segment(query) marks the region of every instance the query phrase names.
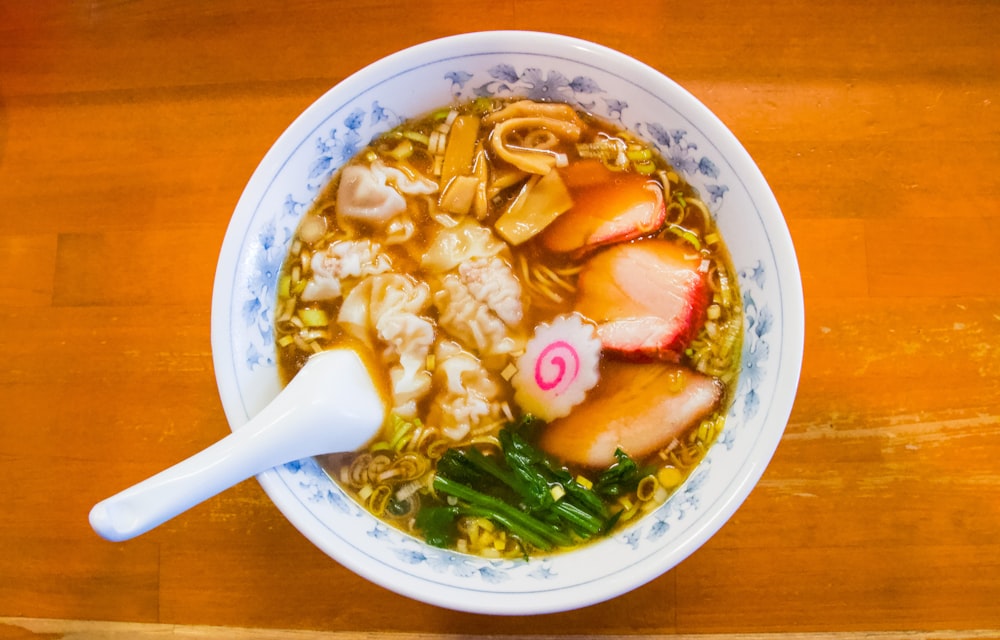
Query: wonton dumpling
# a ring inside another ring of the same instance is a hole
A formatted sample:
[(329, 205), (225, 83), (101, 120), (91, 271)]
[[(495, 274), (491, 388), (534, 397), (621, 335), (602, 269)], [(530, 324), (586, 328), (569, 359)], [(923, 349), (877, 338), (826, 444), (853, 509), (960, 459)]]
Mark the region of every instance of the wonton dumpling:
[(466, 218), (456, 226), (439, 230), (422, 258), (421, 265), (425, 268), (438, 272), (448, 272), (463, 263), (476, 258), (485, 258), (495, 256), (507, 248), (506, 244), (501, 240), (488, 228), (469, 218)]
[(346, 332), (369, 346), (389, 368), (394, 407), (393, 412), (405, 418), (415, 418), (417, 402), (430, 391), (431, 377), (425, 365), (435, 339), (435, 328), (433, 322), (422, 314), (430, 307), (430, 290), (428, 285), (401, 274), (387, 273), (368, 277), (348, 293), (338, 315), (338, 322)]
[(511, 327), (517, 326), (523, 318), (520, 283), (507, 262), (497, 257), (490, 259), (476, 259), (464, 262), (458, 267), (459, 274), (474, 297), (485, 304), (506, 324)]
[(377, 224), (384, 224), (399, 214), (406, 212), (407, 206), (403, 194), (430, 194), (436, 192), (438, 188), (437, 183), (419, 176), (411, 177), (398, 169), (387, 166), (376, 160), (370, 165), (354, 164), (343, 167), (337, 193), (337, 214), (352, 220)]
[(433, 399), (428, 421), (442, 428), (445, 435), (455, 441), (460, 441), (470, 433), (495, 424), (502, 419), (502, 411), (498, 399), (501, 387), (477, 358), (452, 341), (445, 340), (438, 344), (435, 357), (437, 364), (434, 375), (439, 379), (439, 392)]
[(475, 259), (461, 265), (457, 271), (449, 273), (442, 279), (440, 289), (435, 293), (434, 304), (439, 312), (439, 322), (442, 328), (467, 348), (482, 356), (514, 352), (524, 341), (518, 326), (523, 314), (520, 284), (507, 263), (499, 258), (486, 259)]
[(342, 281), (347, 278), (354, 278), (386, 272), (390, 270), (391, 266), (388, 256), (382, 253), (379, 244), (370, 240), (344, 241), (334, 241), (322, 251), (315, 252), (311, 260), (312, 274), (303, 291), (301, 298), (306, 301), (329, 300), (339, 298), (342, 294)]
[[(398, 356), (398, 364), (391, 367), (389, 371), (394, 404), (393, 411), (402, 417), (410, 419), (417, 417), (417, 402), (430, 391), (431, 376), (427, 368), (427, 357), (434, 340), (434, 325), (426, 319), (412, 314), (401, 313), (389, 316), (388, 320), (380, 324), (379, 330), (387, 342), (394, 343), (393, 353)], [(405, 349), (399, 350), (399, 345), (405, 345)]]

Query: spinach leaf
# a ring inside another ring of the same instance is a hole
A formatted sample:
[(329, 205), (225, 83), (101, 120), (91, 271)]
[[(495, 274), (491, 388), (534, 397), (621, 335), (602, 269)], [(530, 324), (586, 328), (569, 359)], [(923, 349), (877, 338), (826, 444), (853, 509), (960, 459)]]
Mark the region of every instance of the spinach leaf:
[(458, 507), (432, 506), (424, 506), (417, 514), (414, 526), (422, 532), (427, 543), (433, 546), (447, 548), (453, 546), (457, 536), (457, 520), (460, 514)]
[(604, 497), (617, 497), (634, 491), (637, 487), (640, 480), (651, 472), (640, 468), (620, 447), (615, 452), (616, 461), (607, 469), (601, 473), (593, 488), (594, 492)]

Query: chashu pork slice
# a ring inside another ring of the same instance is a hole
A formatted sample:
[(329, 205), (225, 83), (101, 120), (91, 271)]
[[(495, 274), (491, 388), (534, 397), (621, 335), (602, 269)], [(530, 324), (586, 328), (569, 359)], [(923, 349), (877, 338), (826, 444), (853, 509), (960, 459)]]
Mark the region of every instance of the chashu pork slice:
[(550, 251), (581, 256), (605, 245), (628, 241), (650, 234), (661, 228), (666, 217), (663, 189), (656, 180), (635, 173), (611, 172), (598, 161), (584, 160), (561, 170), (573, 202), (572, 207), (557, 218), (540, 236), (541, 244)]
[(702, 325), (711, 294), (705, 274), (700, 270), (702, 256), (668, 240), (648, 240), (639, 242), (615, 245), (597, 254), (586, 263), (579, 277), (575, 310), (598, 324), (598, 334), (606, 351), (635, 359), (657, 359), (677, 362)]
[(615, 461), (614, 451), (619, 447), (634, 459), (641, 460), (664, 447), (710, 414), (718, 405), (722, 396), (722, 385), (713, 378), (672, 363), (661, 362), (639, 363), (620, 361), (606, 361), (602, 366), (600, 383), (572, 413), (546, 425), (540, 439), (540, 447), (550, 454), (568, 462), (595, 468), (606, 467)]

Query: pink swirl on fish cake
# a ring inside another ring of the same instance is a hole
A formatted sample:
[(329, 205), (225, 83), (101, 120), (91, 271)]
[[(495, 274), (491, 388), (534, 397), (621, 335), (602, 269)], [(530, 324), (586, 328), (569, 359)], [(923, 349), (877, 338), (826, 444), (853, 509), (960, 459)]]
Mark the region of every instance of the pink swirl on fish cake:
[(564, 390), (576, 380), (580, 369), (580, 357), (574, 346), (562, 339), (551, 343), (544, 348), (535, 363), (535, 381), (539, 388), (545, 391), (550, 391), (554, 389), (556, 394)]

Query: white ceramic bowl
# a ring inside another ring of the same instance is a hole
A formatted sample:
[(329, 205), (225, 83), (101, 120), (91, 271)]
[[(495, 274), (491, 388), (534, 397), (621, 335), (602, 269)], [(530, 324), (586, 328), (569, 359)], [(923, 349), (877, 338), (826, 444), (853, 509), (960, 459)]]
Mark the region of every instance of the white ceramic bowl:
[(534, 614), (567, 610), (609, 599), (646, 583), (678, 564), (715, 533), (747, 497), (775, 451), (791, 410), (799, 376), (803, 344), (804, 316), (800, 277), (793, 248), (782, 214), (764, 178), (740, 143), (706, 107), (663, 74), (623, 54), (592, 43), (556, 35), (526, 32), (483, 32), (450, 37), (418, 45), (371, 64), (331, 89), (294, 121), (264, 157), (238, 202), (223, 244), (215, 282), (212, 316), (213, 355), (221, 398), (231, 427), (237, 429), (279, 392), (272, 327), (276, 279), (296, 224), (320, 188), (340, 165), (378, 133), (442, 105), (480, 95), (514, 95), (567, 101), (605, 118), (617, 120), (655, 144), (700, 192), (716, 217), (739, 274), (746, 321), (742, 368), (737, 393), (723, 432), (702, 463), (676, 493), (657, 510), (609, 538), (576, 551), (524, 561), (489, 560), (430, 547), (377, 521), (351, 499), (309, 458), (261, 473), (258, 480), (275, 504), (304, 535), (336, 561), (385, 588), (425, 602), (457, 610), (495, 614)]

